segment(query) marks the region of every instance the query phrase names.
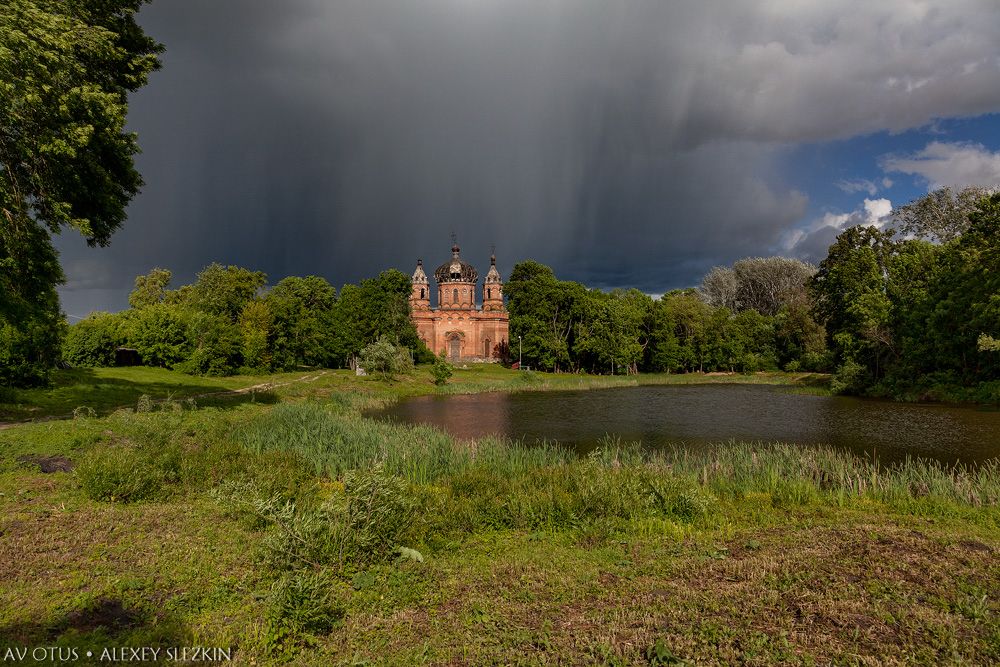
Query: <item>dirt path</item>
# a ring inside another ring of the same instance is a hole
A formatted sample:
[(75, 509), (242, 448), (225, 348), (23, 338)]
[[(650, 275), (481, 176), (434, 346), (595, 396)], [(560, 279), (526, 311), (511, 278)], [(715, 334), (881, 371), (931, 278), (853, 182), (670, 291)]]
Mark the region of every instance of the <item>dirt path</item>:
[[(242, 395), (255, 392), (266, 391), (302, 382), (313, 382), (330, 372), (325, 370), (313, 375), (309, 375), (284, 382), (277, 383), (267, 382), (238, 389), (207, 392), (183, 397), (183, 399), (194, 399), (218, 396)], [(8, 422), (0, 422), (0, 430), (4, 430), (25, 424), (51, 421), (68, 420), (73, 418), (73, 413), (63, 415), (51, 415), (32, 419)], [(117, 406), (109, 409), (108, 414), (117, 410), (132, 407), (130, 404)], [(159, 404), (172, 399), (155, 399), (152, 403)]]

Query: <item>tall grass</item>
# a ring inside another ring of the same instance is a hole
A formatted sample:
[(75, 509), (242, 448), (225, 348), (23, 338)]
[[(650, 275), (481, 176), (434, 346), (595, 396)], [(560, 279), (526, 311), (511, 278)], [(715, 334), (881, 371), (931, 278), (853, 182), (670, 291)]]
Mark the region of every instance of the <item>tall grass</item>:
[(317, 474), (337, 478), (349, 471), (381, 464), (387, 472), (401, 477), (414, 484), (430, 484), (442, 477), (454, 475), (478, 463), (489, 465), (499, 473), (510, 474), (532, 468), (565, 463), (573, 458), (572, 454), (552, 444), (530, 448), (517, 446), (499, 438), (486, 438), (474, 443), (457, 443), (447, 434), (430, 427), (401, 425), (367, 419), (313, 403), (279, 404), (268, 413), (244, 426), (237, 435), (238, 440), (254, 453), (279, 450), (292, 452), (311, 464)]
[[(654, 450), (608, 438), (585, 459), (553, 443), (529, 445), (494, 436), (474, 442), (459, 442), (437, 429), (368, 420), (351, 412), (314, 403), (282, 404), (244, 425), (237, 438), (253, 452), (290, 451), (311, 464), (317, 474), (340, 478), (348, 471), (382, 465), (386, 471), (417, 485), (442, 484), (468, 496), (506, 495), (509, 504), (544, 491), (557, 504), (562, 493), (573, 496), (576, 510), (590, 502), (619, 507), (619, 516), (634, 515), (624, 506), (630, 503), (645, 509), (659, 502), (660, 487), (697, 488), (719, 499), (738, 499), (755, 494), (767, 494), (777, 503), (802, 504), (822, 500), (838, 503), (864, 497), (905, 508), (931, 500), (976, 507), (1000, 505), (1000, 464), (995, 460), (973, 467), (913, 459), (887, 466), (829, 447), (806, 447), (777, 443), (728, 442), (706, 447), (676, 447)], [(601, 512), (593, 507), (584, 513)]]

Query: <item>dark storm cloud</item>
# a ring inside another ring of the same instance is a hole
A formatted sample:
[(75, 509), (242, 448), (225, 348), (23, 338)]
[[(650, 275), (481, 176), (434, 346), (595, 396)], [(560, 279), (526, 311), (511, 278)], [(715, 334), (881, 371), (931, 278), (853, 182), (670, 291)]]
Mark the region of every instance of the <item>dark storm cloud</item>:
[[(119, 307), (133, 276), (157, 264), (173, 269), (183, 282), (212, 260), (264, 269), (275, 279), (288, 274), (319, 273), (340, 284), (394, 266), (409, 272), (418, 256), (432, 266), (445, 259), (453, 230), (469, 260), (483, 267), (493, 242), (505, 274), (515, 260), (531, 257), (553, 265), (559, 274), (598, 286), (634, 285), (652, 292), (695, 282), (711, 265), (774, 250), (806, 211), (807, 197), (783, 184), (778, 168), (782, 154), (796, 144), (918, 126), (938, 117), (975, 114), (1000, 109), (1000, 70), (997, 59), (1000, 19), (993, 0), (850, 2), (656, 2), (461, 0), (328, 2), (324, 0), (159, 0), (141, 13), (147, 31), (167, 45), (163, 68), (133, 100), (130, 119), (145, 150), (138, 162), (148, 184), (110, 250), (90, 250), (68, 238), (61, 241), (70, 281), (66, 311), (100, 305)], [(115, 293), (118, 302), (85, 303)]]

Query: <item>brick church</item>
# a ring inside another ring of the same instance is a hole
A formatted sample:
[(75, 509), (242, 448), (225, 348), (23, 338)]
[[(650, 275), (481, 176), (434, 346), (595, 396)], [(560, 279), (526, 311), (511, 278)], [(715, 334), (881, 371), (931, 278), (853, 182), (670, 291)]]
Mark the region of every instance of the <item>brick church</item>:
[(504, 304), (501, 278), (496, 266), (495, 256), (491, 256), (491, 264), (482, 288), (482, 307), (476, 305), (477, 269), (460, 258), (460, 250), (457, 244), (452, 247), (452, 259), (434, 270), (434, 278), (437, 285), (437, 307), (430, 306), (430, 287), (421, 260), (417, 260), (417, 265), (412, 277), (411, 316), (420, 337), (434, 354), (445, 353), (451, 361), (496, 361), (494, 350), (498, 344), (508, 342), (509, 316)]

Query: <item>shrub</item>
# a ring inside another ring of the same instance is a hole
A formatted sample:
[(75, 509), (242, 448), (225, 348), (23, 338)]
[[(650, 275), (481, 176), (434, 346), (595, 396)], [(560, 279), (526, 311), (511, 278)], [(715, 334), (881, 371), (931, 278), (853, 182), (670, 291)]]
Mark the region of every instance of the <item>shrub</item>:
[(831, 381), (830, 387), (834, 394), (853, 394), (861, 392), (864, 388), (870, 384), (870, 375), (866, 367), (853, 361), (849, 360), (843, 363), (837, 370)]
[(17, 390), (11, 387), (0, 386), (0, 404), (13, 404), (17, 402), (18, 398), (18, 394)]
[(115, 349), (124, 343), (121, 332), (121, 319), (118, 315), (101, 312), (95, 312), (79, 322), (69, 327), (62, 351), (63, 360), (72, 366), (81, 367), (92, 367), (113, 366), (115, 362)]
[(803, 353), (799, 361), (800, 369), (805, 372), (815, 372), (813, 373), (828, 372), (832, 367), (832, 353), (828, 351), (824, 352), (819, 352), (812, 351)]
[(138, 351), (145, 365), (152, 366), (171, 367), (185, 359), (187, 355), (187, 343), (185, 313), (179, 307), (162, 304), (158, 304), (133, 311), (124, 326), (127, 342)]
[(431, 374), (435, 385), (442, 386), (446, 384), (448, 379), (453, 376), (453, 370), (451, 366), (443, 355), (436, 359), (431, 369)]
[(242, 513), (255, 515), (274, 528), (265, 539), (262, 553), (265, 564), (276, 570), (294, 570), (311, 567), (331, 566), (339, 573), (364, 565), (389, 560), (399, 553), (397, 548), (408, 536), (416, 514), (416, 504), (407, 484), (401, 479), (385, 472), (380, 464), (371, 469), (353, 471), (344, 476), (343, 491), (318, 504), (295, 504), (276, 495), (265, 498), (255, 494), (255, 484), (232, 486), (233, 497), (227, 499), (229, 505)]
[(123, 448), (112, 448), (93, 452), (82, 459), (75, 469), (75, 475), (83, 491), (90, 499), (98, 501), (127, 503), (156, 498), (162, 491), (162, 473), (144, 456), (135, 450)]
[(185, 334), (189, 345), (188, 357), (183, 361), (177, 364), (175, 368), (185, 373), (218, 376), (233, 374), (240, 365), (240, 336), (238, 328), (223, 317), (197, 311), (190, 314)]
[(50, 373), (58, 361), (60, 344), (66, 329), (60, 319), (56, 319), (58, 308), (55, 314), (46, 312), (20, 321), (15, 324), (6, 320), (0, 314), (0, 385), (20, 387), (31, 387), (48, 385), (50, 378)]
[(404, 347), (396, 346), (390, 343), (387, 338), (383, 336), (377, 341), (361, 349), (359, 356), (359, 362), (367, 373), (377, 373), (385, 380), (391, 379), (396, 375), (410, 369), (413, 365), (409, 350)]
[(346, 614), (340, 589), (344, 586), (323, 571), (303, 571), (287, 573), (274, 582), (267, 597), (265, 616), (266, 624), (265, 647), (269, 654), (287, 657), (295, 654), (305, 638), (304, 634), (327, 634)]

